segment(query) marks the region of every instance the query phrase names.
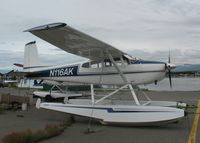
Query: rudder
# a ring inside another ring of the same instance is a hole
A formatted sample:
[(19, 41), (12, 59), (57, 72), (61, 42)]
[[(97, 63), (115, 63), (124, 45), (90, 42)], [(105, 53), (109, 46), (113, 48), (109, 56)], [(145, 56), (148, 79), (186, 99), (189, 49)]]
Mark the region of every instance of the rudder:
[(24, 69), (26, 69), (36, 67), (41, 65), (41, 63), (39, 57), (37, 48), (36, 43), (36, 41), (31, 41), (33, 42), (30, 42), (25, 45), (24, 58)]

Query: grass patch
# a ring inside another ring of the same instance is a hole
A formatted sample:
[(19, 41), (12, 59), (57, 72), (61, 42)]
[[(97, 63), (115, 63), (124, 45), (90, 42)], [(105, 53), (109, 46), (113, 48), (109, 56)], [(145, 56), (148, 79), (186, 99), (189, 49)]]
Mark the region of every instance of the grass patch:
[(24, 130), (26, 131), (17, 132), (13, 132), (4, 136), (2, 139), (2, 142), (5, 143), (36, 143), (43, 140), (48, 139), (61, 134), (67, 127), (71, 125), (74, 121), (73, 117), (71, 115), (71, 117), (64, 121), (56, 124), (47, 124), (44, 129), (40, 129), (35, 131), (33, 131), (30, 129)]
[(0, 104), (0, 114), (4, 114), (7, 109), (7, 105), (5, 104)]
[(4, 109), (0, 106), (0, 114), (3, 114), (4, 113)]
[(0, 104), (0, 114), (6, 113), (4, 112), (7, 111), (18, 111), (16, 110), (21, 109), (21, 105), (17, 104), (11, 105), (13, 104), (2, 103), (4, 104)]

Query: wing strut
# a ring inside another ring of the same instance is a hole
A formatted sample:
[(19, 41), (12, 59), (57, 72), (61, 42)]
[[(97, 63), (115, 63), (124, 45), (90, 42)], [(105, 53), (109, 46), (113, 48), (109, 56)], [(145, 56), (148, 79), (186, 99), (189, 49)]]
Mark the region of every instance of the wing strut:
[(94, 89), (93, 84), (90, 85), (91, 89), (91, 96), (92, 104), (96, 103), (95, 102), (94, 95)]
[(113, 64), (116, 69), (119, 73), (125, 84), (128, 84), (130, 90), (134, 100), (137, 105), (140, 105), (139, 101), (136, 94), (135, 93), (133, 88), (131, 84), (128, 80), (124, 75), (123, 73), (117, 65), (113, 58), (111, 54), (107, 51), (107, 53), (109, 57), (109, 58)]

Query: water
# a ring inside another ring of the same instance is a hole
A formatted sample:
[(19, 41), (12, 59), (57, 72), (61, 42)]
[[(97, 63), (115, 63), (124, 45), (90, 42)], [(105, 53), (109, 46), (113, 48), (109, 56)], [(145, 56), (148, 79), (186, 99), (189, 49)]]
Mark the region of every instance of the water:
[(200, 78), (172, 78), (172, 90), (170, 87), (169, 80), (170, 79), (166, 78), (156, 84), (142, 85), (139, 87), (144, 88), (151, 90), (155, 90), (160, 91), (160, 90), (169, 91), (200, 91)]

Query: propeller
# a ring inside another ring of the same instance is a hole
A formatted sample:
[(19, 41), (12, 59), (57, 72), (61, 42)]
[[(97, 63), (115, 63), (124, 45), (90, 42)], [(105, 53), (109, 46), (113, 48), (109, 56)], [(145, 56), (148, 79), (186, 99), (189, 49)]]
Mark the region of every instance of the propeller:
[(168, 70), (168, 74), (170, 86), (170, 88), (172, 88), (172, 84), (171, 73), (171, 69), (174, 69), (176, 67), (173, 63), (172, 65), (171, 62), (170, 49), (169, 52), (168, 63), (166, 65), (166, 69)]

